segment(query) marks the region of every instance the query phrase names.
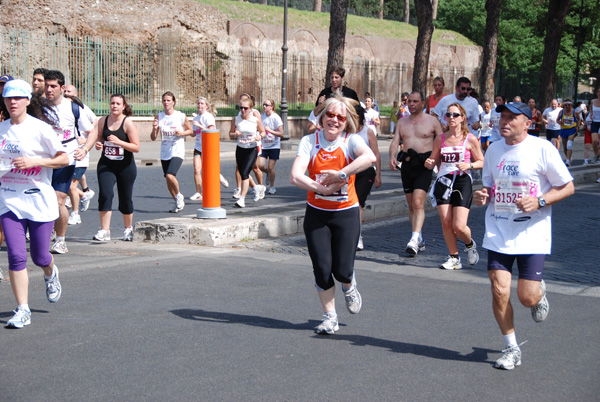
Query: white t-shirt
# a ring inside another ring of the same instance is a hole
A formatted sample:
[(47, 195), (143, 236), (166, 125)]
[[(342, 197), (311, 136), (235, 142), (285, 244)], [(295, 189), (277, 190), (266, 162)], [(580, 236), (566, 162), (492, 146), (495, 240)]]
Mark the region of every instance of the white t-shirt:
[(175, 157), (183, 159), (185, 158), (185, 148), (184, 137), (180, 136), (176, 136), (176, 131), (183, 131), (186, 118), (184, 113), (175, 110), (171, 115), (166, 115), (164, 111), (159, 113), (159, 129), (161, 133), (161, 160), (169, 160)]
[(488, 137), (492, 134), (491, 133), (492, 128), (488, 125), (490, 125), (491, 117), (491, 113), (492, 111), (490, 109), (490, 113), (485, 114), (485, 111), (480, 114), (481, 128), (481, 137)]
[(319, 125), (318, 118), (319, 117), (314, 114), (314, 110), (312, 110), (307, 120), (316, 126), (318, 126)]
[(548, 125), (547, 123), (546, 129), (555, 130), (559, 130), (561, 129), (561, 125), (557, 123), (558, 117), (563, 108), (558, 107), (553, 110), (550, 106), (549, 108), (545, 109), (543, 113), (543, 115), (548, 121)]
[(376, 129), (375, 119), (379, 118), (380, 114), (380, 113), (373, 109), (368, 109), (370, 110), (366, 110), (364, 115), (365, 121), (365, 125), (372, 129), (374, 133), (377, 133), (377, 127)]
[(491, 110), (490, 115), (490, 122), (492, 126), (490, 133), (490, 139), (489, 137), (490, 142), (494, 142), (498, 141), (503, 140), (503, 138), (500, 133), (499, 128), (499, 123), (501, 116), (501, 112), (497, 112), (495, 108)]
[(192, 127), (194, 132), (196, 136), (195, 149), (201, 152), (202, 150), (202, 129), (194, 125), (193, 122), (197, 122), (205, 127), (216, 126), (215, 119), (213, 115), (210, 112), (206, 111), (201, 115), (198, 115), (193, 118)]
[(442, 124), (449, 125), (445, 116), (449, 105), (456, 103), (460, 104), (465, 109), (468, 125), (470, 132), (477, 137), (478, 135), (477, 130), (473, 130), (471, 126), (474, 123), (479, 121), (479, 105), (476, 99), (468, 96), (463, 100), (458, 100), (455, 94), (450, 94), (441, 99), (433, 110)]
[[(94, 112), (86, 105), (84, 105), (83, 113), (93, 126), (97, 118)], [(89, 161), (90, 157), (88, 152), (85, 157), (81, 160), (75, 163), (76, 168), (81, 167), (89, 167)], [(87, 141), (88, 135), (84, 131), (80, 131), (80, 134), (84, 141)]]
[(262, 145), (263, 149), (280, 149), (280, 142), (281, 138), (273, 134), (266, 130), (267, 127), (275, 131), (284, 124), (278, 113), (272, 112), (270, 117), (265, 114), (266, 113), (261, 114), (261, 119), (264, 129), (265, 127), (266, 136), (262, 140)]
[(548, 206), (529, 213), (524, 213), (516, 208), (514, 201), (525, 195), (539, 197), (554, 187), (561, 186), (573, 180), (558, 151), (549, 141), (533, 136), (528, 136), (521, 143), (508, 146), (504, 140), (492, 143), (486, 152), (482, 174), (483, 185), (492, 189), (490, 197), (491, 201), (486, 211), (485, 220), (486, 230), (482, 246), (489, 250), (509, 255), (526, 254), (551, 254), (551, 219), (552, 207)]
[[(79, 145), (76, 136), (75, 118), (73, 114), (72, 103), (69, 99), (63, 98), (60, 104), (52, 107), (59, 119), (58, 128), (54, 128), (55, 133), (63, 145), (64, 151), (68, 154), (70, 165), (75, 165), (74, 152), (78, 149)], [(93, 123), (89, 119), (85, 110), (80, 108), (80, 115), (78, 121), (79, 132), (86, 132), (94, 129)]]
[(258, 146), (259, 144), (256, 140), (258, 127), (257, 122), (257, 118), (252, 113), (248, 119), (243, 119), (239, 113), (236, 117), (236, 129), (243, 134), (237, 138), (237, 145), (241, 148), (253, 148)]
[(11, 211), (20, 219), (26, 219), (38, 222), (50, 222), (55, 220), (59, 217), (58, 203), (56, 194), (51, 184), (53, 169), (39, 166), (24, 170), (18, 170), (13, 168), (7, 172), (13, 160), (18, 157), (25, 157), (37, 159), (54, 157), (58, 152), (66, 152), (51, 125), (28, 115), (23, 123), (16, 125), (12, 125), (9, 118), (0, 124), (0, 166), (5, 173), (0, 179), (0, 215)]

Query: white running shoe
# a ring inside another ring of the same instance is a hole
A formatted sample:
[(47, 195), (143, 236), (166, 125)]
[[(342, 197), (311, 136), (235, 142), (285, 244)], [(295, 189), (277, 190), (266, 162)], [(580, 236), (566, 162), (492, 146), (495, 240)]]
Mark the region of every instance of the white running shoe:
[(109, 231), (101, 229), (93, 236), (93, 240), (100, 241), (109, 241), (111, 240), (110, 235), (110, 231)]
[(347, 310), (352, 314), (357, 314), (361, 310), (362, 304), (362, 299), (360, 294), (357, 289), (356, 283), (354, 283), (351, 289), (343, 292), (344, 294)]
[(228, 188), (229, 186), (229, 182), (227, 180), (224, 176), (220, 175), (220, 183), (223, 187)]
[(72, 208), (72, 203), (70, 197), (67, 195), (65, 202), (65, 206), (68, 208)]
[(241, 195), (241, 190), (240, 188), (236, 188), (234, 191), (232, 198), (239, 199)]
[(327, 313), (323, 315), (322, 322), (315, 329), (316, 334), (327, 334), (331, 335), (335, 334), (335, 332), (339, 330), (339, 326), (337, 316), (333, 317)]
[(446, 260), (440, 267), (440, 269), (453, 270), (463, 269), (462, 268), (462, 266), (460, 257), (454, 257), (449, 255)]
[(407, 244), (405, 252), (410, 255), (415, 256), (418, 254), (419, 249), (419, 245), (417, 241), (413, 239), (411, 239)]
[(177, 194), (176, 197), (174, 208), (168, 212), (177, 213), (184, 209), (185, 204), (184, 200), (184, 196), (180, 193), (181, 194)]
[(426, 245), (424, 241), (420, 241), (418, 244), (418, 248), (419, 252), (421, 252), (425, 251), (426, 247)]
[(360, 251), (364, 249), (363, 239), (362, 234), (359, 238), (357, 246), (357, 250)]
[(236, 201), (235, 206), (239, 208), (244, 208), (245, 206), (245, 200), (244, 198), (240, 198)]
[(13, 317), (8, 320), (6, 326), (13, 328), (22, 328), (25, 326), (30, 325), (31, 321), (31, 311), (23, 309), (18, 309), (12, 312), (15, 313)]
[(272, 187), (269, 187), (267, 194), (272, 195), (274, 195), (276, 192), (276, 188)]
[(469, 248), (465, 248), (465, 252), (467, 252), (468, 259), (468, 263), (471, 265), (476, 265), (479, 260), (479, 256), (478, 252), (476, 248), (476, 243), (474, 239), (472, 239), (473, 245)]
[(124, 230), (123, 241), (133, 241), (133, 228), (125, 228)]
[(202, 195), (200, 193), (196, 192), (196, 193), (189, 197), (189, 199), (193, 201), (202, 200)]
[(95, 192), (93, 190), (89, 189), (85, 192), (84, 192), (89, 200), (92, 200), (95, 195)]
[(84, 193), (84, 194), (80, 199), (80, 206), (79, 210), (82, 212), (85, 212), (89, 207), (91, 199), (88, 195)]
[(533, 320), (538, 323), (543, 321), (547, 318), (549, 311), (549, 303), (546, 296), (546, 285), (543, 279), (540, 283), (540, 288), (543, 293), (542, 297), (539, 302), (535, 306), (531, 307), (531, 312)]
[(266, 192), (266, 188), (267, 190), (266, 186), (262, 185), (260, 187), (259, 199), (264, 199)]
[(50, 279), (44, 278), (46, 286), (46, 290), (47, 300), (51, 303), (55, 303), (60, 299), (61, 295), (61, 285), (59, 279), (59, 273), (55, 264), (53, 267), (53, 274)]
[(262, 186), (257, 184), (254, 188), (254, 197), (253, 199), (255, 203), (261, 199), (260, 194), (261, 196), (261, 187), (264, 187)]
[(70, 214), (70, 215), (68, 219), (68, 225), (72, 225), (81, 224), (81, 218), (78, 212), (74, 211)]
[(521, 352), (520, 347), (516, 346), (502, 350), (503, 354), (495, 363), (493, 367), (506, 370), (513, 370), (517, 366), (521, 365)]
[(57, 240), (52, 246), (50, 249), (50, 253), (55, 254), (64, 254), (68, 252), (67, 246), (65, 241), (61, 241)]

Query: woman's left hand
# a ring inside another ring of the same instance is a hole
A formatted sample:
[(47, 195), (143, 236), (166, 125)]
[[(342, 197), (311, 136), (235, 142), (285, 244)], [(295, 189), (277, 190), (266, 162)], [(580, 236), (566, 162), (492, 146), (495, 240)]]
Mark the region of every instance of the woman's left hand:
[(339, 188), (337, 189), (341, 188), (341, 185), (345, 184), (346, 180), (339, 177), (339, 171), (337, 170), (323, 170), (320, 174), (324, 175), (321, 179), (320, 183), (325, 186), (330, 186), (334, 184), (341, 184)]
[(458, 169), (462, 172), (466, 172), (466, 171), (470, 170), (471, 166), (471, 164), (470, 163), (462, 162), (458, 162), (456, 165)]

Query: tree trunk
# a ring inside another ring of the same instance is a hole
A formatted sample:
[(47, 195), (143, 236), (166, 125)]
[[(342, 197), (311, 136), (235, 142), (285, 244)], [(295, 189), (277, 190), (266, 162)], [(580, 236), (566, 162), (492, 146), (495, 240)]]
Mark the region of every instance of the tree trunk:
[(384, 12), (384, 0), (380, 0), (380, 6), (379, 19), (383, 20)]
[(432, 17), (433, 13), (431, 0), (414, 0), (418, 27), (418, 34), (415, 52), (412, 88), (413, 91), (419, 91), (426, 96), (427, 90), (427, 80), (428, 66), (430, 54), (432, 36), (434, 29)]
[(410, 0), (405, 0), (404, 20), (405, 23), (409, 23), (410, 15)]
[(432, 16), (433, 14), (432, 19), (435, 20), (437, 19), (437, 13), (439, 2), (439, 0), (432, 0), (432, 7), (433, 11)]
[(544, 44), (544, 50), (541, 71), (539, 104), (541, 111), (548, 107), (555, 95), (556, 67), (561, 38), (565, 22), (572, 0), (550, 0), (548, 8), (548, 19)]
[(487, 14), (486, 25), (480, 73), (480, 84), (479, 93), (481, 102), (487, 100), (492, 102), (495, 94), (495, 88), (494, 81), (497, 56), (499, 22), (500, 14), (501, 0), (487, 0), (485, 6)]
[(313, 7), (313, 12), (321, 12), (322, 6), (322, 0), (314, 0)]
[(268, 5), (268, 0), (263, 0), (262, 3), (264, 5)]
[(329, 42), (327, 68), (326, 86), (330, 86), (330, 82), (329, 71), (336, 66), (343, 66), (346, 29), (347, 10), (348, 6), (348, 0), (332, 0), (330, 11), (330, 19)]

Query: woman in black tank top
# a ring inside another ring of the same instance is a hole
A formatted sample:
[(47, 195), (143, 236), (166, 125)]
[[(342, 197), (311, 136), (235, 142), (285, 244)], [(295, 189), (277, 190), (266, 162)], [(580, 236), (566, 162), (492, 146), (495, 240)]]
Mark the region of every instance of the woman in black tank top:
[(115, 94), (110, 97), (110, 115), (99, 119), (98, 128), (101, 136), (96, 144), (96, 149), (101, 150), (102, 154), (98, 162), (97, 172), (99, 187), (98, 207), (100, 218), (101, 228), (93, 239), (99, 241), (105, 241), (110, 240), (110, 223), (112, 212), (112, 202), (114, 195), (114, 187), (116, 182), (119, 199), (119, 211), (123, 214), (124, 224), (124, 232), (123, 241), (133, 241), (133, 231), (132, 227), (133, 217), (133, 187), (137, 173), (133, 153), (139, 152), (140, 143), (136, 127), (132, 121), (126, 118), (133, 114), (123, 95)]

